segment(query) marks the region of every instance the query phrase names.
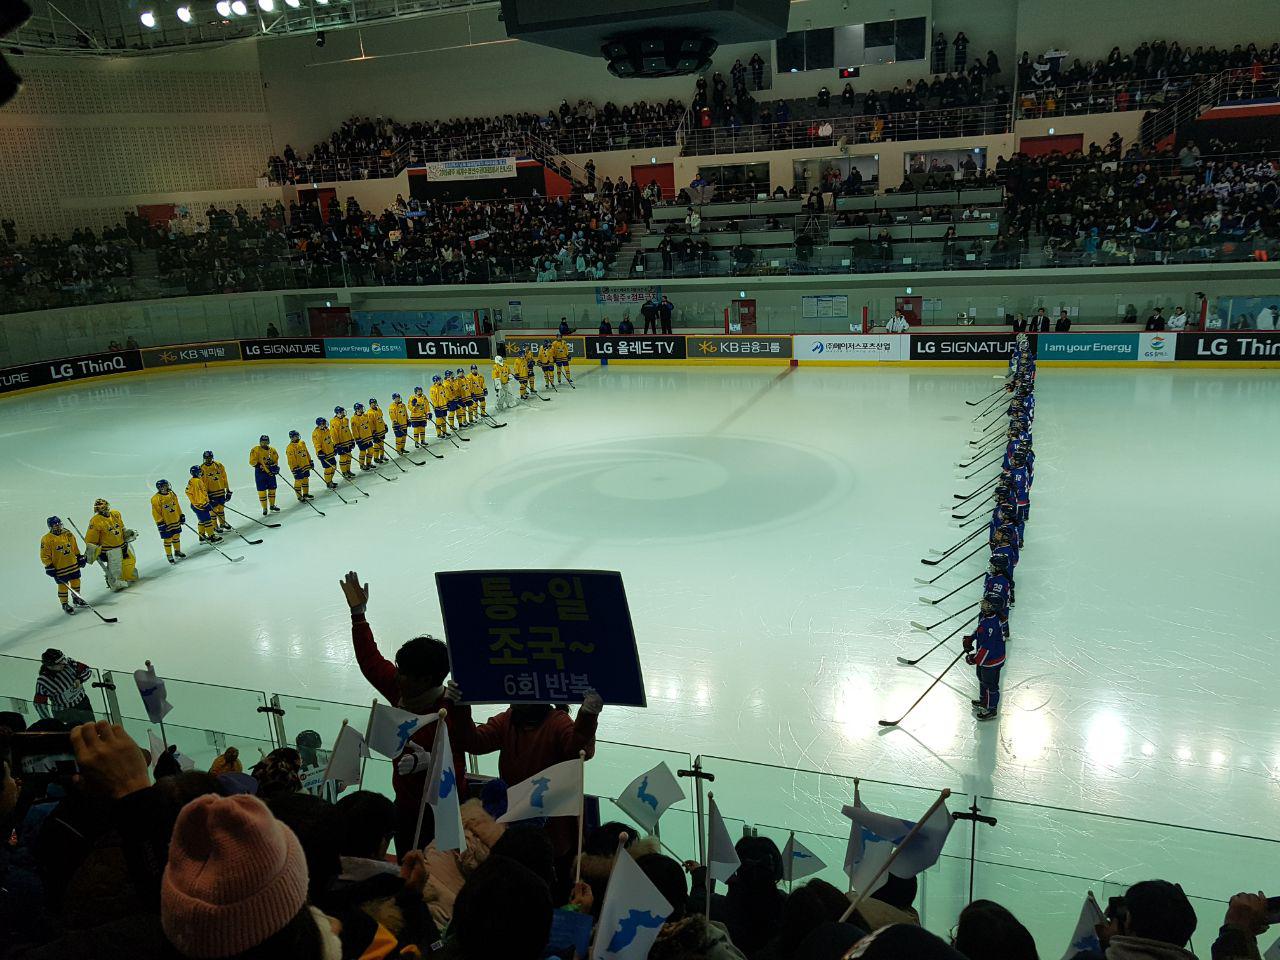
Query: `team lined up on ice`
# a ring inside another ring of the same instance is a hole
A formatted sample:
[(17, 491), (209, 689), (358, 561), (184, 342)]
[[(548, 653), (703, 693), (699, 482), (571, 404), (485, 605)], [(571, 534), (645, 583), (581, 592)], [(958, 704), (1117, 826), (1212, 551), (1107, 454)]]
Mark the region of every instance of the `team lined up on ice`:
[(997, 716), (1000, 697), (1000, 673), (1006, 659), (1006, 644), (1009, 638), (1009, 612), (1014, 602), (1014, 574), (1024, 542), (1025, 525), (1029, 516), (1029, 493), (1033, 480), (1034, 457), (1031, 427), (1034, 419), (1036, 362), (1028, 337), (1020, 334), (1011, 355), (1004, 391), (1012, 396), (1007, 409), (1006, 443), (1001, 465), (1001, 473), (994, 489), (995, 506), (988, 527), (988, 539), (991, 552), (984, 581), (977, 628), (963, 640), (967, 663), (976, 667), (980, 693), (972, 702), (977, 720), (991, 720)]
[[(397, 455), (404, 455), (410, 432), (416, 448), (426, 448), (426, 422), (433, 421), (438, 440), (487, 418), (488, 387), (476, 363), (467, 371), (461, 368), (433, 376), (429, 391), (417, 385), (407, 403), (395, 392), (385, 415), (376, 397), (355, 405), (349, 418), (344, 407), (336, 405), (332, 418), (317, 417), (311, 438), (319, 469), (299, 431), (291, 429), (284, 457), (298, 502), (314, 500), (309, 491), (310, 475), (320, 469), (327, 489), (336, 490), (335, 473), (353, 482), (352, 452), (363, 472), (389, 462), (385, 441), (389, 418)], [(56, 581), (59, 604), (68, 615), (86, 603), (80, 596), (80, 570), (95, 562), (101, 565), (109, 588), (118, 592), (137, 579), (136, 560), (131, 543), (137, 536), (105, 499), (97, 499), (84, 536), (85, 549), (82, 553), (75, 535), (57, 515), (47, 518), (48, 533), (41, 539), (40, 556), (46, 574)], [(545, 389), (562, 382), (572, 385), (569, 347), (560, 334), (544, 341), (536, 353), (528, 342), (516, 354), (510, 367), (502, 354), (494, 359), (491, 377), (499, 411), (516, 404), (509, 384), (514, 377), (519, 387), (518, 401), (537, 394), (536, 373), (541, 368)], [(221, 532), (233, 530), (224, 513), (232, 495), (226, 467), (207, 449), (201, 464), (190, 466), (185, 495), (196, 517), (199, 542), (213, 544), (222, 542)], [(180, 539), (187, 518), (169, 481), (161, 478), (151, 499), (152, 514), (170, 565), (185, 558)], [(248, 455), (263, 516), (279, 511), (276, 501), (281, 456), (264, 433)]]

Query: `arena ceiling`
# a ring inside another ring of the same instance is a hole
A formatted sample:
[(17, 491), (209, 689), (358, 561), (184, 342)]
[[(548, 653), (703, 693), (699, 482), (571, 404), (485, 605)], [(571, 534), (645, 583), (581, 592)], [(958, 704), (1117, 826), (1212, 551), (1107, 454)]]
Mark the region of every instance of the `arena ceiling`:
[(497, 0), (27, 0), (34, 12), (30, 20), (4, 41), (8, 48), (64, 51), (85, 55), (135, 55), (259, 37), (310, 34), (323, 43), (323, 32), (409, 17), (422, 17), (453, 9), (495, 7)]

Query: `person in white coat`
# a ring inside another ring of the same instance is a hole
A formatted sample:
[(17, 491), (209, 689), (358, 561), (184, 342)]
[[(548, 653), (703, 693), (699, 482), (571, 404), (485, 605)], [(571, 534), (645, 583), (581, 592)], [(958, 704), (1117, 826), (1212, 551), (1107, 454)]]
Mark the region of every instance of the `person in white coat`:
[(906, 333), (909, 328), (909, 324), (902, 311), (897, 310), (891, 318), (886, 322), (885, 327), (887, 332), (896, 334), (901, 333)]
[(1182, 305), (1174, 308), (1173, 314), (1166, 320), (1166, 329), (1169, 331), (1181, 331), (1186, 329), (1188, 318)]

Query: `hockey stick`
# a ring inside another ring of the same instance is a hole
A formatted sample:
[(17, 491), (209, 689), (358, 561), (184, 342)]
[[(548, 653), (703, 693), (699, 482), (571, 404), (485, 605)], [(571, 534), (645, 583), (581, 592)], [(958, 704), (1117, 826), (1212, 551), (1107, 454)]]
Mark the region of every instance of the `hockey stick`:
[(960, 469), (966, 469), (988, 454), (993, 449), (999, 445), (999, 440), (1006, 438), (993, 436), (980, 444), (980, 449), (971, 451), (968, 460), (957, 462), (956, 466)]
[(988, 468), (990, 466), (1001, 460), (1004, 454), (1004, 450), (997, 450), (990, 458), (978, 466), (973, 472), (963, 475), (962, 479), (971, 479)]
[(986, 543), (981, 544), (971, 552), (940, 572), (933, 578), (926, 580), (919, 578), (915, 578), (916, 582), (925, 585), (930, 585), (934, 583), (948, 572), (953, 569), (961, 563), (973, 556), (986, 546)]
[(965, 403), (970, 406), (979, 406), (993, 397), (1004, 389), (1003, 384), (1002, 386), (980, 399), (975, 401), (966, 400)]
[(352, 478), (347, 476), (346, 473), (339, 469), (336, 475), (341, 477), (353, 487), (362, 495), (369, 498), (369, 494), (359, 487)]
[(980, 531), (975, 531), (944, 551), (932, 550), (930, 551), (938, 556), (936, 559), (922, 559), (921, 562), (927, 565), (934, 566), (941, 562), (965, 544), (978, 535)]
[[(246, 559), (242, 556), (238, 557), (230, 557), (215, 544), (205, 539), (200, 541), (211, 547), (221, 554), (224, 558), (233, 563), (240, 562)], [(184, 521), (182, 525), (191, 532), (199, 537), (198, 531), (193, 528)]]
[(966, 582), (962, 584), (940, 597), (932, 600), (922, 597), (919, 598), (921, 602), (931, 605), (936, 605), (946, 599), (985, 576), (986, 572), (984, 571)]
[(70, 594), (78, 600), (80, 604), (88, 608), (103, 622), (109, 624), (113, 624), (118, 622), (118, 618), (105, 616), (91, 603), (85, 599), (82, 595), (67, 583), (67, 588)]
[(981, 412), (971, 419), (971, 423), (977, 423), (989, 416), (1001, 407), (1001, 398), (998, 398), (990, 404)]
[(495, 429), (505, 427), (509, 424), (505, 422), (499, 422), (494, 418), (486, 413), (481, 415), (482, 419), (489, 421), (488, 425)]
[(310, 499), (299, 498), (301, 501), (309, 506), (322, 517), (327, 515), (317, 507), (315, 505)]
[(576, 386), (572, 380), (566, 377), (565, 381), (570, 387), (572, 389), (576, 390)]
[(420, 442), (414, 439), (415, 448), (421, 450), (436, 459), (440, 460), (444, 459), (443, 455), (437, 454), (430, 450), (427, 441)]
[[(961, 522), (953, 522), (953, 526), (959, 529), (965, 529), (983, 518), (979, 515), (977, 515), (972, 518)], [(953, 515), (952, 520), (956, 521), (956, 515)]]
[[(994, 477), (967, 495), (953, 494), (954, 498), (962, 503), (971, 499), (988, 488), (995, 485), (999, 478)], [(959, 504), (951, 504), (952, 508)]]
[(246, 537), (241, 533), (233, 528), (231, 532), (233, 532), (245, 542), (250, 545), (259, 545), (265, 542), (261, 539), (252, 540)]
[(963, 649), (944, 670), (933, 681), (920, 696), (898, 719), (893, 721), (881, 719), (878, 724), (885, 727), (897, 727), (932, 690), (960, 660), (964, 655)]
[[(959, 615), (978, 606), (981, 601), (975, 601), (974, 603), (951, 614), (936, 623), (927, 626), (911, 620), (910, 625), (914, 628), (926, 633)], [(919, 661), (904, 661), (913, 664)]]
[(944, 645), (947, 641), (945, 639), (939, 641), (918, 657), (913, 659), (904, 658), (900, 656), (896, 658), (899, 663), (905, 665), (912, 666), (916, 665), (925, 659), (932, 653)]
[(456, 428), (455, 431), (446, 433), (444, 435), (445, 439), (449, 440), (455, 447), (455, 448), (460, 449), (460, 446), (455, 438), (454, 433), (456, 433)]
[(963, 514), (953, 513), (952, 520), (966, 520), (981, 510), (984, 505), (994, 497), (994, 490), (984, 498), (968, 513)]
[(415, 459), (404, 452), (396, 450), (391, 447), (386, 448), (389, 458), (397, 462), (400, 459), (406, 459), (416, 466), (424, 466), (426, 461), (420, 461)]
[(230, 507), (228, 503), (223, 503), (224, 508), (245, 519), (250, 520), (262, 526), (270, 528), (277, 528), (281, 526), (281, 523), (272, 522), (268, 523), (243, 513), (237, 509)]
[(389, 446), (384, 445), (383, 449), (385, 458), (388, 462), (392, 463), (403, 473), (409, 472), (398, 463), (398, 458), (391, 456), (392, 451)]

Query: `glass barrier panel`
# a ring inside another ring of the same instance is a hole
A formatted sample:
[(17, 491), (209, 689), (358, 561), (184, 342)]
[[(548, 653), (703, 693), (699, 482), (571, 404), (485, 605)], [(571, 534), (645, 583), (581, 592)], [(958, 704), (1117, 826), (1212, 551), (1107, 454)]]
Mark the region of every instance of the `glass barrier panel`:
[[(20, 714), (28, 726), (43, 718), (34, 702), (36, 680), (42, 663), (38, 659), (7, 655), (0, 655), (0, 710), (11, 711)], [(92, 684), (101, 683), (101, 674), (97, 669), (90, 667), (91, 677), (84, 685), (84, 691), (91, 705), (96, 719), (109, 719), (103, 691)]]
[[(273, 736), (268, 715), (258, 710), (267, 706), (267, 695), (261, 691), (164, 677), (167, 698), (173, 709), (164, 720), (166, 728), (172, 723), (200, 729), (208, 728), (270, 742)], [(111, 670), (122, 717), (146, 721), (147, 714), (131, 670)]]
[[(319, 738), (319, 752), (323, 752), (325, 762), (336, 740), (344, 720), (351, 724), (363, 735), (368, 725), (372, 701), (363, 705), (276, 694), (276, 702), (284, 712), (282, 720), (287, 746), (299, 747), (299, 737), (308, 732), (314, 732)], [(303, 737), (303, 748), (314, 749), (315, 738)]]
[(140, 747), (150, 750), (150, 733), (163, 743), (166, 737), (168, 744), (177, 746), (178, 752), (192, 760), (197, 771), (208, 771), (215, 758), (229, 747), (237, 747), (244, 772), (248, 773), (260, 758), (271, 752), (275, 745), (271, 741), (217, 731), (199, 727), (190, 727), (166, 721), (163, 738), (159, 726), (142, 719), (127, 716), (122, 719), (122, 726)]
[(394, 801), (395, 796), (392, 784), (393, 774), (392, 762), (377, 756), (373, 756), (365, 760), (363, 770), (361, 789), (378, 793)]
[(1091, 813), (1031, 804), (982, 798), (983, 812), (999, 820), (995, 828), (980, 828), (977, 853), (982, 861), (1027, 869), (1040, 869), (1075, 877), (1102, 877), (1127, 885), (1144, 879), (1161, 878), (1181, 883), (1188, 896), (1225, 901), (1241, 890), (1268, 889), (1280, 851), (1280, 840)]

